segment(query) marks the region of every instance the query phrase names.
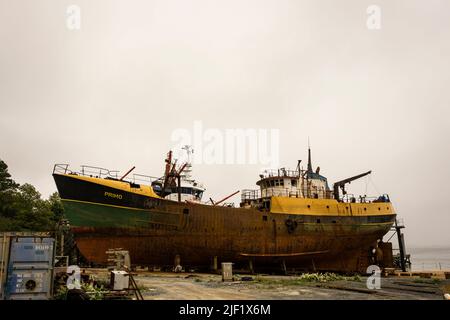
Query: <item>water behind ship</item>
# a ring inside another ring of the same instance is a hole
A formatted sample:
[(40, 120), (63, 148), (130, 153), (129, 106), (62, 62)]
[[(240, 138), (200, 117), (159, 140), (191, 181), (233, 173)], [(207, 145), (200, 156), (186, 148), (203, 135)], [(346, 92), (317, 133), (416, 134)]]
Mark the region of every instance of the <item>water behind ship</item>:
[(435, 248), (407, 248), (408, 254), (412, 255), (411, 256), (412, 268), (411, 266), (412, 271), (435, 270), (450, 270), (450, 247), (437, 247)]

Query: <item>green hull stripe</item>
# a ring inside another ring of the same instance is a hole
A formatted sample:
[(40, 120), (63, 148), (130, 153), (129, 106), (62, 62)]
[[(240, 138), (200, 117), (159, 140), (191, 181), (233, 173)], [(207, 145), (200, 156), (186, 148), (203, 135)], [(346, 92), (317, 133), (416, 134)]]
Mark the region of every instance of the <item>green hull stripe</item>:
[(148, 227), (148, 223), (150, 216), (150, 212), (148, 211), (130, 208), (102, 205), (92, 203), (77, 201), (64, 200), (63, 201), (66, 216), (72, 226), (87, 227), (106, 227), (129, 228), (138, 227), (136, 228)]
[[(71, 225), (75, 227), (90, 227), (113, 228), (147, 228), (152, 224), (156, 223), (175, 226), (180, 225), (180, 214), (160, 213), (146, 210), (123, 207), (86, 202), (63, 199), (66, 215)], [(384, 229), (393, 222), (357, 223), (344, 224), (338, 223), (314, 223), (306, 222), (301, 224), (306, 228), (305, 230), (313, 231), (320, 227), (323, 231), (327, 230), (331, 232), (337, 227), (347, 229), (362, 228), (366, 230), (369, 228), (378, 229)]]

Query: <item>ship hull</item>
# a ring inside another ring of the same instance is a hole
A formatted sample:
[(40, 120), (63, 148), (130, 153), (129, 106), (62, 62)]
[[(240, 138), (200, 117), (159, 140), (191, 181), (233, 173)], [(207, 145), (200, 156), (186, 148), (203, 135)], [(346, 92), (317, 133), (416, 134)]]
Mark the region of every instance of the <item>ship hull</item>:
[[(215, 256), (219, 263), (225, 261), (245, 264), (251, 260), (255, 267), (273, 266), (282, 261), (289, 267), (317, 270), (342, 271), (350, 272), (355, 271), (364, 272), (366, 267), (371, 263), (371, 251), (376, 245), (377, 239), (381, 239), (390, 229), (395, 219), (395, 214), (369, 215), (312, 214), (297, 212), (293, 214), (267, 212), (254, 209), (221, 207), (184, 203), (146, 197), (79, 180), (74, 177), (55, 175), (55, 179), (80, 252), (89, 261), (103, 265), (107, 263), (106, 250), (113, 248), (122, 248), (129, 251), (133, 264), (146, 266), (157, 265), (173, 265), (175, 256), (179, 256), (182, 265), (196, 267), (210, 267)], [(104, 195), (109, 193), (119, 195), (114, 197)]]

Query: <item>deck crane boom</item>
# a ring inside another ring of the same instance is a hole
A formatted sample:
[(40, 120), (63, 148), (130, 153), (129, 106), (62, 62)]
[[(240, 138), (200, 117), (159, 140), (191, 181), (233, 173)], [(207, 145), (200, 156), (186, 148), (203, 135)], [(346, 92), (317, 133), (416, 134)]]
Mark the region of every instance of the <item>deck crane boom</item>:
[(371, 171), (370, 171), (363, 173), (337, 182), (336, 181), (333, 185), (333, 188), (334, 198), (339, 201), (339, 189), (340, 187), (344, 196), (346, 193), (345, 188), (345, 184), (350, 183), (353, 181), (363, 177), (371, 173)]

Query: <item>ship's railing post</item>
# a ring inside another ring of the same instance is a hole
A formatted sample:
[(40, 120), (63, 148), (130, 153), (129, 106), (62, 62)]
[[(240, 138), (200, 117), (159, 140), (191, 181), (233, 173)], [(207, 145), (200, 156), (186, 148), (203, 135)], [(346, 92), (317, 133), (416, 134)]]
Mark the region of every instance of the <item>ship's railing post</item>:
[(62, 173), (67, 174), (68, 169), (69, 165), (70, 164), (55, 164), (54, 166), (53, 173)]

